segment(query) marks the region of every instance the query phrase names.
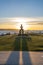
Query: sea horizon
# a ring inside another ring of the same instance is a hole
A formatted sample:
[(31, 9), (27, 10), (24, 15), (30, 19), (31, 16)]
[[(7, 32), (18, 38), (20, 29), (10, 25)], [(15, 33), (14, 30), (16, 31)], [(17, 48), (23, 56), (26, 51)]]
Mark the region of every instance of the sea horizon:
[[(0, 29), (0, 35), (2, 34), (11, 33), (9, 34), (14, 34), (17, 33), (15, 34), (19, 33), (19, 29)], [(25, 30), (25, 32), (32, 33), (41, 33), (39, 32), (43, 33), (43, 30)]]

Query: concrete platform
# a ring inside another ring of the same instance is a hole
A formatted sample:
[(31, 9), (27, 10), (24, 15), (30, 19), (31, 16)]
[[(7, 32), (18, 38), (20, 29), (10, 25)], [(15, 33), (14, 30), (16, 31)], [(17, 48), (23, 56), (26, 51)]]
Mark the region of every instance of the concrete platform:
[(0, 51), (0, 65), (43, 65), (43, 52), (30, 52), (22, 51), (24, 52), (20, 51)]

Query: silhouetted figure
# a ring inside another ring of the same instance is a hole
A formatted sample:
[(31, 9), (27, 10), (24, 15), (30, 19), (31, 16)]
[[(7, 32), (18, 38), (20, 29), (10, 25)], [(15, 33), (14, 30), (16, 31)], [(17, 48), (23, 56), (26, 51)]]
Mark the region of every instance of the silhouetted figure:
[(21, 23), (19, 34), (22, 35), (24, 34), (24, 32), (22, 24)]
[(22, 24), (21, 24), (18, 36), (26, 37), (28, 40), (32, 40), (31, 39), (30, 35), (29, 35), (25, 33), (24, 34), (24, 30)]

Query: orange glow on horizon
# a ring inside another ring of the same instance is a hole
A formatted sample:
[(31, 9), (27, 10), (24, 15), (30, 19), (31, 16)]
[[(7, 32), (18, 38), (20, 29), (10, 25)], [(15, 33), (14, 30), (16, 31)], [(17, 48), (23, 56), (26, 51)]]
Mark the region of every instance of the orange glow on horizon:
[[(26, 18), (11, 18), (13, 19), (9, 19), (11, 20), (0, 24), (0, 29), (20, 29), (20, 25), (22, 24), (23, 25), (23, 29), (26, 30), (43, 30), (43, 25), (40, 24), (40, 25), (35, 22), (30, 22), (30, 19)], [(34, 24), (35, 24), (35, 25), (34, 26)]]

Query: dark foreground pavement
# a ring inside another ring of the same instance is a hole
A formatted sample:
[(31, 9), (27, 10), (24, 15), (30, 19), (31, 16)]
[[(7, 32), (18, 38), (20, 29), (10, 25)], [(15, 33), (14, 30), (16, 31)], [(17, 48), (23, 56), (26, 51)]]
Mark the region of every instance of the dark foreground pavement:
[(28, 51), (30, 52), (24, 51), (0, 51), (0, 65), (5, 65), (3, 64), (8, 65), (43, 65), (43, 52), (32, 52)]

